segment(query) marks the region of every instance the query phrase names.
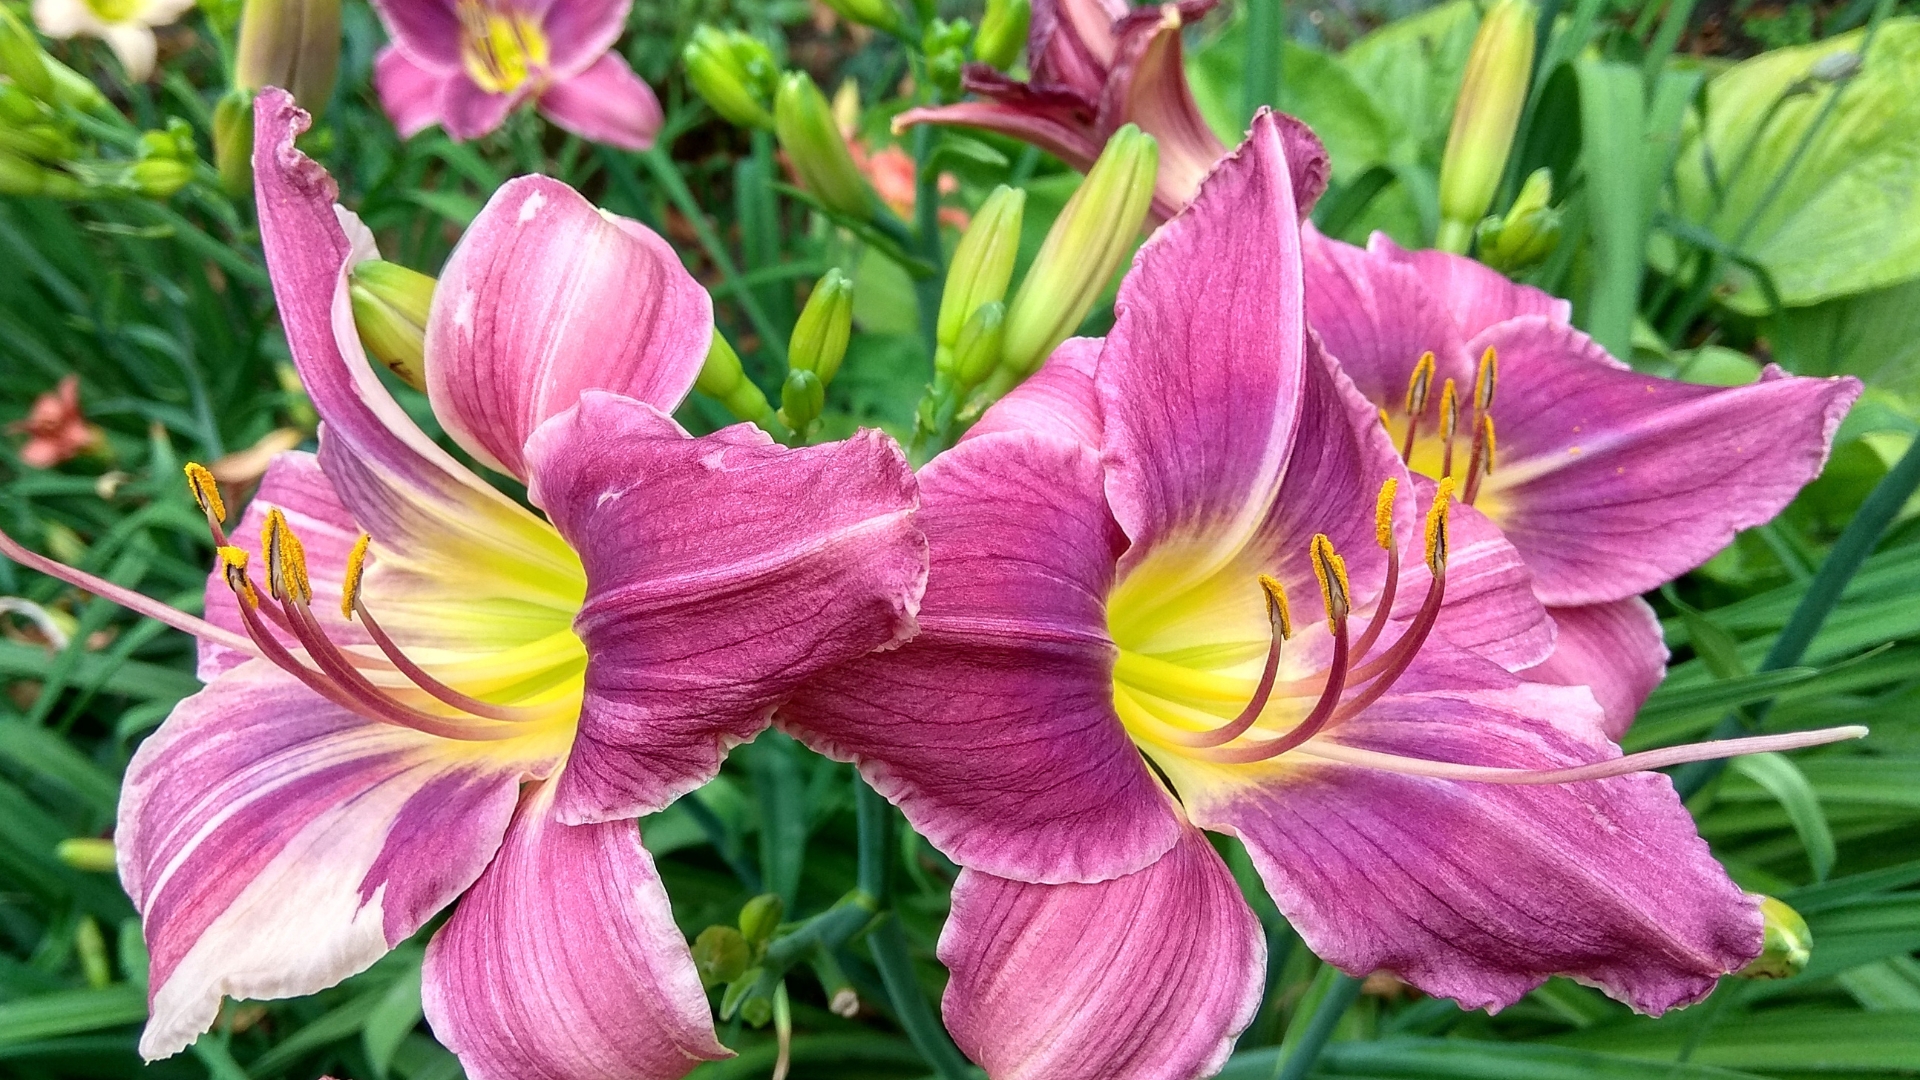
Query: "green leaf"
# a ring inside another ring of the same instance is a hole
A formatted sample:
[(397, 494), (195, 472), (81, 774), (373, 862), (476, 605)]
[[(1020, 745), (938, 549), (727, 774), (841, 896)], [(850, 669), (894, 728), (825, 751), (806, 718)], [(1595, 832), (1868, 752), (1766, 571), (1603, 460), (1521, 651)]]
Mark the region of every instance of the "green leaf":
[[(1858, 75), (1837, 84), (1806, 81), (1821, 58), (1862, 48), (1864, 30), (1844, 34), (1813, 45), (1764, 53), (1719, 75), (1707, 86), (1705, 116), (1692, 119), (1676, 170), (1677, 206), (1682, 217), (1706, 227), (1769, 268), (1786, 306), (1802, 306), (1883, 287), (1920, 275), (1920, 97), (1912, 90), (1920, 75), (1920, 19), (1898, 18), (1884, 22)], [(1747, 315), (1763, 314), (1767, 308), (1752, 275), (1734, 266), (1725, 284), (1725, 303)], [(1840, 100), (1817, 130), (1812, 130), (1836, 93)], [(1717, 198), (1716, 182), (1726, 185), (1724, 199)]]
[[(1748, 1015), (1724, 1016), (1703, 1035), (1695, 1031), (1697, 1021), (1679, 1014), (1687, 1023), (1644, 1021), (1605, 1026), (1553, 1038), (1553, 1042), (1569, 1046), (1606, 1049), (1614, 1054), (1658, 1061), (1674, 1061), (1685, 1046), (1693, 1045), (1690, 1063), (1780, 1073), (1855, 1070), (1909, 1071), (1920, 1058), (1920, 1013), (1900, 1011), (1865, 1012), (1803, 1007), (1787, 1011), (1763, 1011)], [(1640, 1075), (1666, 1075), (1665, 1069), (1643, 1071)]]
[(377, 1080), (385, 1080), (396, 1053), (408, 1034), (412, 1032), (423, 1015), (421, 992), (422, 970), (416, 965), (402, 973), (381, 999), (365, 1022), (362, 1032), (363, 1047)]
[[(1615, 1054), (1543, 1045), (1451, 1039), (1398, 1038), (1334, 1043), (1325, 1049), (1314, 1075), (1320, 1077), (1365, 1077), (1377, 1080), (1646, 1080), (1653, 1075), (1665, 1080), (1748, 1080), (1753, 1074), (1689, 1063), (1651, 1073), (1645, 1061)], [(1235, 1055), (1217, 1080), (1265, 1080), (1273, 1074), (1279, 1048), (1264, 1048)]]
[(62, 991), (0, 1004), (0, 1048), (33, 1041), (138, 1023), (146, 1018), (146, 998), (143, 988), (129, 984), (120, 984), (104, 988)]
[(1615, 356), (1630, 356), (1633, 324), (1638, 308), (1645, 263), (1646, 234), (1649, 218), (1645, 201), (1646, 135), (1644, 128), (1643, 89), (1639, 70), (1627, 64), (1582, 59), (1574, 65), (1579, 84), (1583, 139), (1582, 168), (1586, 177), (1590, 214), (1592, 288), (1583, 312), (1587, 331)]
[(1452, 113), (1480, 17), (1479, 7), (1470, 0), (1454, 0), (1409, 17), (1392, 22), (1358, 40), (1340, 56), (1340, 63), (1360, 87), (1365, 87), (1391, 125), (1395, 144), (1402, 144), (1408, 158), (1437, 166), (1452, 122)]
[[(1385, 160), (1398, 146), (1412, 146), (1397, 142), (1398, 125), (1338, 57), (1290, 40), (1282, 48), (1282, 87), (1278, 108), (1308, 123), (1326, 146), (1335, 183), (1343, 183)], [(1204, 118), (1222, 142), (1231, 147), (1243, 140), (1251, 119), (1245, 108), (1244, 77), (1245, 18), (1237, 17), (1190, 55), (1187, 67), (1191, 89)]]
[(1834, 837), (1813, 787), (1792, 760), (1778, 753), (1761, 753), (1735, 759), (1730, 768), (1758, 784), (1779, 801), (1806, 849), (1808, 860), (1816, 881), (1826, 881), (1836, 857)]

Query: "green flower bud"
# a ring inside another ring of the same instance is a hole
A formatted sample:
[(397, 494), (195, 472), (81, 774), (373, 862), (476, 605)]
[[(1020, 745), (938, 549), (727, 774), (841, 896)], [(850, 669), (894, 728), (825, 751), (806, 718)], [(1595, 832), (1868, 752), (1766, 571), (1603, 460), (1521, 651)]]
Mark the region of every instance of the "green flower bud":
[(874, 195), (854, 162), (822, 92), (805, 72), (792, 72), (783, 77), (776, 100), (775, 131), (779, 144), (801, 179), (802, 185), (826, 206), (844, 215), (864, 219), (873, 213)]
[(1763, 948), (1760, 956), (1736, 973), (1740, 978), (1775, 979), (1793, 976), (1805, 969), (1811, 956), (1811, 934), (1803, 918), (1791, 907), (1772, 897), (1759, 897), (1759, 904), (1764, 920)]
[(7, 7), (0, 5), (0, 72), (31, 97), (44, 101), (51, 98), (55, 91), (51, 60), (26, 24)]
[(1031, 18), (1031, 0), (989, 0), (973, 47), (975, 58), (980, 62), (1004, 71), (1015, 63), (1027, 39)]
[(0, 194), (27, 197), (46, 193), (53, 173), (42, 164), (0, 148)]
[(982, 204), (955, 249), (946, 279), (937, 321), (937, 342), (951, 349), (957, 340), (962, 326), (983, 303), (1004, 300), (1018, 255), (1026, 192), (1003, 185), (995, 189)]
[(349, 275), (349, 293), (356, 329), (367, 352), (410, 386), (425, 391), (424, 334), (437, 280), (394, 263), (371, 259), (353, 266)]
[(45, 110), (41, 103), (22, 89), (10, 82), (0, 82), (0, 126), (18, 126), (36, 123), (45, 118)]
[(1131, 250), (1153, 200), (1159, 156), (1156, 141), (1130, 123), (1116, 131), (1076, 192), (1059, 214), (1007, 311), (1002, 369), (1005, 390), (1037, 369), (1047, 356), (1078, 327)]
[(253, 91), (235, 88), (222, 97), (216, 105), (213, 114), (213, 136), (214, 164), (221, 177), (223, 189), (235, 199), (247, 197), (251, 192), (253, 178), (251, 160), (253, 140)]
[(692, 947), (692, 957), (703, 985), (708, 988), (734, 982), (746, 972), (750, 963), (751, 950), (746, 940), (738, 930), (724, 925), (714, 925), (706, 928), (698, 935)]
[(22, 157), (48, 163), (57, 163), (73, 156), (75, 148), (71, 139), (60, 129), (46, 123), (35, 123), (24, 127), (0, 127), (0, 150)]
[(736, 418), (754, 423), (767, 431), (778, 426), (774, 411), (764, 394), (745, 374), (738, 354), (716, 329), (707, 357), (695, 383), (697, 389), (720, 402)]
[(789, 363), (792, 368), (810, 371), (816, 375), (823, 388), (831, 382), (845, 356), (851, 331), (853, 300), (853, 282), (836, 268), (830, 270), (816, 283), (793, 330), (789, 346)]
[(797, 435), (804, 437), (824, 408), (825, 386), (814, 372), (804, 369), (791, 369), (782, 387), (782, 407), (778, 417)]
[(342, 31), (340, 0), (247, 0), (241, 22), (234, 64), (234, 87), (254, 92), (268, 86), (278, 86), (292, 93), (298, 103), (317, 118), (325, 109), (333, 91), (341, 51)]
[(738, 126), (771, 129), (776, 125), (768, 106), (777, 88), (778, 70), (770, 50), (753, 36), (734, 30), (723, 31), (705, 24), (697, 26), (681, 55), (690, 85), (721, 117)]
[(757, 949), (770, 940), (783, 918), (783, 904), (778, 894), (763, 894), (750, 899), (743, 907), (738, 918), (740, 932), (749, 946)]
[(158, 200), (166, 200), (192, 180), (193, 168), (191, 164), (170, 158), (152, 157), (135, 163), (128, 169), (128, 181), (141, 195)]
[(1457, 103), (1439, 177), (1439, 199), (1442, 221), (1436, 247), (1459, 254), (1465, 251), (1474, 223), (1484, 216), (1500, 183), (1526, 96), (1533, 58), (1537, 15), (1530, 0), (1498, 0), (1485, 14), (1472, 48)]
[(1531, 174), (1505, 217), (1490, 217), (1482, 221), (1477, 231), (1477, 252), (1481, 262), (1509, 274), (1525, 270), (1544, 261), (1557, 245), (1561, 232), (1561, 213), (1549, 205), (1552, 189), (1550, 169), (1542, 168)]
[(999, 366), (1004, 347), (1005, 304), (993, 300), (978, 307), (962, 328), (952, 351), (951, 377), (962, 391), (977, 385)]
[(843, 18), (854, 23), (873, 27), (892, 33), (900, 32), (904, 24), (899, 10), (893, 0), (822, 0), (826, 5)]
[(113, 873), (117, 871), (116, 850), (113, 840), (93, 838), (74, 838), (61, 841), (55, 848), (56, 857), (64, 864), (72, 869), (95, 873)]
[(89, 986), (96, 989), (107, 987), (113, 980), (105, 939), (98, 922), (91, 915), (83, 915), (75, 926), (75, 952), (85, 978)]
[(53, 79), (52, 103), (88, 113), (112, 112), (111, 108), (105, 96), (96, 85), (83, 75), (50, 56), (43, 56), (43, 60)]

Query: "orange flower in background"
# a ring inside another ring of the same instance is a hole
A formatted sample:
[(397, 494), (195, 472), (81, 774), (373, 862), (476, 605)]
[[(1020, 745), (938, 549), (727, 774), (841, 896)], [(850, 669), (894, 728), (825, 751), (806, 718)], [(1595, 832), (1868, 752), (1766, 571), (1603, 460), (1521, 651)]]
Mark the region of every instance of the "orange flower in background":
[(9, 426), (9, 433), (27, 433), (30, 439), (20, 448), (20, 459), (28, 466), (42, 469), (51, 468), (103, 443), (103, 435), (98, 427), (87, 423), (79, 405), (77, 376), (69, 375), (60, 380), (55, 388), (39, 396), (25, 419)]
[[(901, 217), (911, 219), (916, 201), (915, 164), (913, 158), (897, 146), (888, 146), (876, 151), (869, 151), (863, 141), (849, 138), (848, 146), (854, 162), (884, 202)], [(964, 231), (970, 219), (966, 211), (957, 207), (942, 207), (939, 211), (940, 223)], [(942, 196), (958, 191), (958, 180), (950, 173), (941, 173), (937, 182), (937, 190)]]

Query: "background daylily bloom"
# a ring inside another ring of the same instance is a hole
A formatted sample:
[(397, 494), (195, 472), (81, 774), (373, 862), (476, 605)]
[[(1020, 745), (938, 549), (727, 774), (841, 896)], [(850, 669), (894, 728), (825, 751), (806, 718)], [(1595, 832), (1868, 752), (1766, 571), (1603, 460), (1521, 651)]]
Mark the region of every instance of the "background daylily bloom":
[(265, 998), (311, 993), (365, 967), (458, 899), (427, 951), (423, 992), (428, 1021), (473, 1078), (679, 1077), (700, 1060), (723, 1056), (690, 955), (633, 821), (715, 775), (726, 749), (765, 728), (772, 707), (813, 671), (907, 636), (924, 574), (924, 542), (910, 520), (915, 486), (896, 445), (872, 432), (838, 444), (788, 451), (745, 427), (692, 439), (666, 415), (694, 382), (712, 334), (710, 301), (662, 240), (635, 223), (602, 214), (564, 184), (534, 176), (503, 186), (455, 250), (437, 288), (426, 348), (433, 411), (472, 454), (524, 480), (544, 520), (499, 493), (427, 439), (379, 384), (351, 326), (348, 267), (372, 254), (370, 235), (335, 203), (331, 178), (292, 146), (307, 120), (284, 92), (269, 89), (258, 102), (256, 160), (263, 240), (291, 350), (323, 423), (320, 453), (279, 456), (232, 538), (210, 476), (188, 470), (222, 550), (201, 624), (201, 676), (209, 682), (140, 747), (129, 769), (116, 832), (123, 883), (142, 915), (153, 965), (146, 1056), (173, 1054), (212, 1024), (222, 996)]
[(376, 57), (374, 79), (382, 105), (404, 138), (438, 123), (456, 140), (474, 139), (495, 130), (516, 106), (531, 100), (552, 122), (588, 140), (631, 150), (650, 148), (663, 119), (657, 97), (612, 47), (624, 28), (632, 0), (569, 0), (563, 3), (541, 3), (536, 0), (375, 0), (375, 6), (393, 42)]
[(1664, 673), (1666, 653), (1656, 618), (1638, 595), (1698, 566), (1730, 542), (1737, 530), (1770, 521), (1821, 470), (1837, 427), (1861, 389), (1857, 379), (1791, 377), (1770, 365), (1755, 384), (1729, 388), (1694, 385), (1633, 372), (1568, 323), (1571, 305), (1466, 258), (1432, 250), (1405, 251), (1378, 233), (1364, 249), (1325, 237), (1307, 225), (1304, 240), (1308, 323), (1374, 406), (1412, 469), (1430, 476), (1454, 475), (1468, 501), (1494, 521), (1522, 555), (1559, 627), (1559, 648), (1529, 678), (1592, 687), (1607, 711), (1608, 733), (1617, 738)]
[(104, 445), (104, 435), (98, 427), (88, 422), (80, 407), (77, 375), (63, 376), (54, 389), (40, 395), (24, 419), (8, 426), (8, 432), (28, 434), (29, 438), (18, 450), (22, 463), (34, 468), (51, 468), (93, 447)]
[(1353, 974), (1382, 969), (1469, 1007), (1502, 1007), (1558, 972), (1577, 976), (1650, 1013), (1698, 999), (1761, 949), (1761, 915), (1711, 857), (1667, 778), (1639, 770), (1679, 757), (1725, 752), (1732, 743), (1627, 759), (1599, 733), (1598, 707), (1584, 688), (1528, 684), (1508, 673), (1547, 654), (1553, 633), (1518, 556), (1485, 519), (1405, 471), (1368, 403), (1307, 334), (1295, 200), (1281, 123), (1262, 112), (1246, 144), (1213, 175), (1191, 207), (1147, 242), (1121, 289), (1117, 321), (1106, 342), (1075, 340), (920, 475), (932, 567), (915, 640), (821, 676), (781, 709), (782, 726), (828, 754), (854, 761), (930, 841), (963, 866), (939, 953), (952, 972), (944, 1012), (959, 1044), (995, 1078), (1187, 1078), (1217, 1070), (1261, 997), (1263, 957), (1258, 925), (1200, 828), (1240, 836), (1278, 905), (1315, 953)]
[[(1202, 117), (1188, 87), (1182, 64), (1181, 29), (1213, 9), (1216, 0), (1192, 0), (1135, 8), (1123, 0), (1034, 0), (1028, 42), (1029, 82), (1014, 81), (984, 63), (967, 66), (963, 85), (984, 100), (909, 110), (895, 120), (895, 130), (918, 123), (956, 124), (1000, 132), (1036, 145), (1084, 173), (1098, 157), (1109, 136), (1129, 122), (1156, 138), (1161, 158), (1153, 213), (1164, 221), (1185, 206), (1226, 150)], [(1310, 166), (1318, 170), (1313, 190), (1325, 186), (1325, 157), (1294, 151), (1295, 168)], [(1283, 116), (1288, 139), (1317, 145), (1317, 140), (1305, 126)]]
[(53, 39), (68, 39), (79, 36), (100, 38), (105, 41), (123, 66), (130, 81), (141, 82), (151, 77), (157, 53), (157, 40), (152, 28), (172, 24), (194, 6), (194, 0), (33, 0), (32, 13), (37, 29)]

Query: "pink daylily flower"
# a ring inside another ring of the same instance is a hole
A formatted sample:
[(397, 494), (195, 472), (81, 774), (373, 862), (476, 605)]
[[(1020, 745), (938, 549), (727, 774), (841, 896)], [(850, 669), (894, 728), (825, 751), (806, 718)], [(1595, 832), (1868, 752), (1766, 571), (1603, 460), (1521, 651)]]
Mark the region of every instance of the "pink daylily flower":
[(1356, 975), (1380, 969), (1470, 1007), (1503, 1007), (1556, 973), (1573, 974), (1650, 1013), (1697, 1000), (1761, 949), (1761, 914), (1712, 858), (1667, 778), (1644, 770), (1681, 759), (1858, 736), (1858, 728), (1625, 756), (1603, 735), (1590, 691), (1516, 678), (1553, 648), (1553, 630), (1520, 557), (1487, 519), (1405, 470), (1368, 402), (1307, 332), (1297, 205), (1282, 122), (1265, 112), (1187, 210), (1147, 242), (1122, 286), (1111, 336), (1071, 342), (920, 475), (931, 568), (914, 640), (818, 677), (781, 709), (778, 723), (825, 753), (854, 762), (933, 844), (963, 866), (938, 954), (951, 970), (943, 1011), (959, 1045), (996, 1080), (1182, 1080), (1219, 1069), (1262, 996), (1264, 955), (1258, 923), (1201, 829), (1239, 836), (1282, 911), (1318, 955)]
[[(1793, 377), (1770, 365), (1753, 385), (1728, 388), (1701, 386), (1635, 373), (1569, 324), (1570, 304), (1463, 257), (1432, 250), (1406, 251), (1378, 233), (1364, 249), (1324, 237), (1308, 225), (1303, 239), (1308, 324), (1370, 402), (1416, 472), (1457, 477), (1467, 501), (1495, 522), (1524, 559), (1559, 629), (1559, 647), (1527, 676), (1538, 681), (1590, 686), (1606, 709), (1607, 735), (1618, 739), (1665, 672), (1666, 652), (1657, 618), (1639, 595), (1699, 565), (1727, 545), (1738, 530), (1770, 521), (1823, 468), (1835, 431), (1862, 387), (1856, 379)], [(1448, 383), (1453, 383), (1453, 436), (1446, 434)], [(1409, 437), (1409, 406), (1419, 418)]]
[(210, 477), (195, 476), (223, 557), (208, 584), (205, 622), (66, 570), (5, 541), (6, 553), (197, 634), (205, 682), (138, 750), (127, 774), (116, 833), (123, 884), (142, 916), (153, 968), (145, 1057), (177, 1053), (213, 1023), (222, 997), (273, 998), (312, 993), (364, 968), (451, 905), (425, 956), (425, 1016), (475, 1080), (680, 1077), (701, 1060), (724, 1057), (690, 953), (633, 820), (714, 777), (727, 750), (766, 728), (773, 707), (818, 669), (908, 637), (926, 570), (913, 478), (897, 445), (872, 431), (840, 443), (789, 451), (744, 425), (694, 439), (667, 414), (691, 388), (712, 338), (711, 302), (663, 240), (636, 223), (601, 213), (563, 183), (532, 176), (503, 186), (458, 245), (437, 287), (425, 348), (432, 408), (448, 433), (473, 456), (525, 482), (535, 515), (482, 481), (415, 427), (373, 374), (353, 328), (346, 272), (373, 247), (324, 171), (292, 147), (307, 120), (284, 91), (268, 90), (257, 102), (255, 167), (263, 242), (291, 351), (323, 422), (319, 452), (276, 457), (234, 537), (226, 536)]
[[(1202, 117), (1188, 87), (1182, 63), (1181, 29), (1209, 12), (1218, 0), (1191, 0), (1134, 8), (1125, 0), (1033, 0), (1028, 46), (1029, 82), (1018, 82), (983, 64), (968, 65), (962, 83), (982, 100), (913, 109), (896, 118), (895, 130), (919, 123), (953, 124), (996, 131), (1038, 146), (1082, 173), (1089, 169), (1114, 131), (1131, 122), (1155, 138), (1161, 155), (1153, 211), (1158, 220), (1170, 218), (1189, 202), (1207, 174), (1227, 150)], [(1314, 140), (1304, 125), (1281, 117), (1289, 139)], [(1325, 184), (1324, 159), (1295, 152), (1296, 163), (1319, 162), (1318, 187)]]
[(20, 462), (30, 467), (41, 469), (52, 468), (89, 450), (104, 445), (105, 437), (101, 429), (87, 421), (80, 405), (77, 376), (71, 374), (61, 378), (54, 389), (38, 395), (26, 418), (8, 426), (8, 433), (24, 433), (30, 437), (19, 449)]
[(624, 28), (632, 0), (375, 0), (375, 7), (392, 40), (375, 60), (374, 81), (383, 107), (404, 138), (439, 123), (454, 140), (475, 139), (498, 128), (514, 108), (529, 100), (555, 124), (588, 140), (631, 150), (649, 149), (664, 118), (654, 92), (612, 48)]

